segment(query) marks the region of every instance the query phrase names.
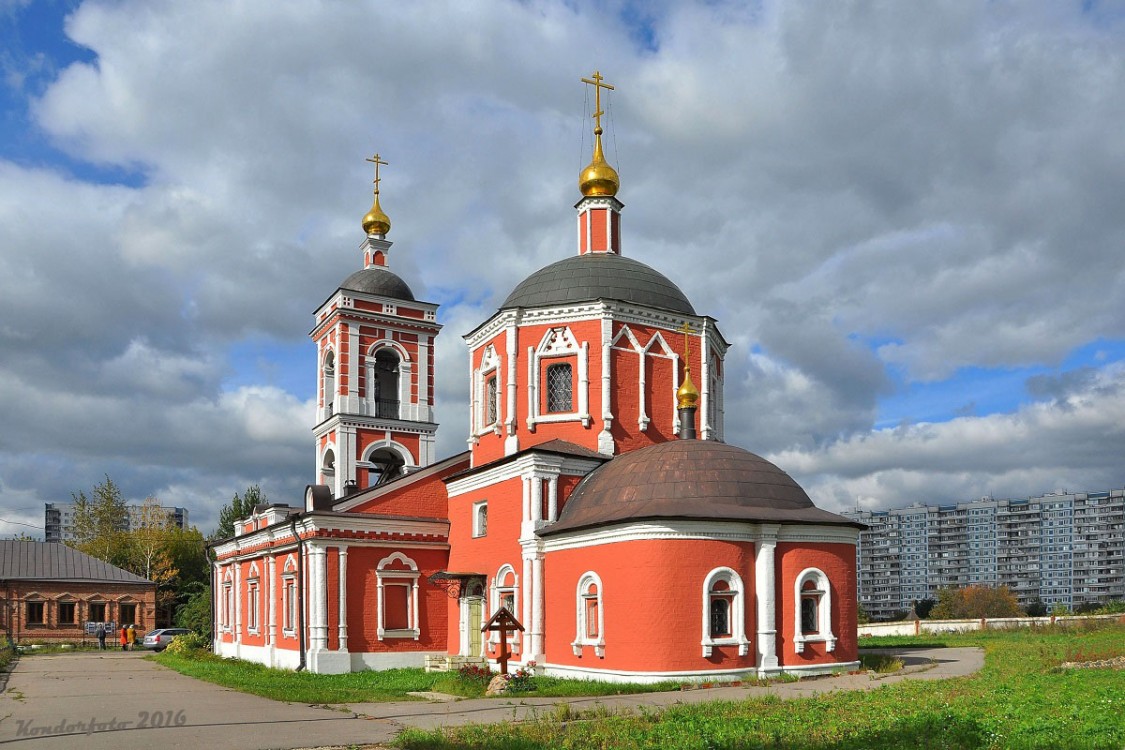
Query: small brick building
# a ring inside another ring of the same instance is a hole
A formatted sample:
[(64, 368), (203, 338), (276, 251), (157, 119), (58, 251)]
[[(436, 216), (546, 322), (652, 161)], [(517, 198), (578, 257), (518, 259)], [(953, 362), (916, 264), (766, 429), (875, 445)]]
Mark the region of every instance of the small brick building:
[(154, 626), (156, 585), (152, 582), (62, 544), (31, 541), (3, 540), (0, 544), (0, 630), (15, 642), (71, 642), (93, 639), (91, 623), (117, 627), (133, 623), (141, 634)]

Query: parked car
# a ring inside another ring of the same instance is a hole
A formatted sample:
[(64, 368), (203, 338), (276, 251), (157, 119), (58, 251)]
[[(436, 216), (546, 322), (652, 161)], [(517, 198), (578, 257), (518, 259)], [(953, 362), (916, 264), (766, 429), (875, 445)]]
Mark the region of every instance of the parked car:
[(167, 628), (153, 630), (145, 634), (141, 645), (146, 649), (151, 649), (158, 652), (161, 651), (169, 645), (174, 637), (187, 634), (192, 631), (184, 628)]

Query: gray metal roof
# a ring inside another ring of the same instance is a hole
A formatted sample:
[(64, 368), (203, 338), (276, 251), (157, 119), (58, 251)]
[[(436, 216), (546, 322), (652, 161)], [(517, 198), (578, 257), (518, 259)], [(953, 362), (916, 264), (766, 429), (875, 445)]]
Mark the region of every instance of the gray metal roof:
[(362, 292), (401, 300), (414, 301), (415, 297), (406, 282), (388, 269), (381, 267), (370, 267), (358, 271), (352, 274), (341, 283), (340, 288), (343, 289)]
[(13, 540), (0, 540), (0, 580), (44, 580), (123, 583), (128, 584), (152, 584), (148, 580), (74, 549), (61, 543)]
[(541, 536), (616, 523), (632, 522), (647, 519), (691, 519), (711, 521), (744, 521), (770, 523), (788, 523), (862, 527), (860, 523), (817, 508), (801, 487), (785, 472), (767, 460), (736, 446), (705, 440), (674, 440), (620, 454), (587, 475), (568, 498), (557, 522), (538, 532)]
[(548, 306), (603, 299), (630, 302), (664, 310), (694, 315), (694, 308), (680, 289), (664, 275), (640, 262), (614, 253), (587, 253), (562, 260), (536, 271), (517, 286), (503, 303), (501, 309)]

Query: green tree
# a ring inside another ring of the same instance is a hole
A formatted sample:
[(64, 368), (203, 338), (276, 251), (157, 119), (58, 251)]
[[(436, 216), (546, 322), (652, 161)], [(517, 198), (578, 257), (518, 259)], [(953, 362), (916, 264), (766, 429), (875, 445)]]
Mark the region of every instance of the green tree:
[(192, 583), (185, 592), (185, 601), (178, 609), (175, 616), (175, 623), (177, 627), (187, 628), (201, 635), (209, 637), (211, 633), (212, 613), (212, 591), (210, 585), (202, 583)]
[(175, 579), (178, 572), (169, 551), (170, 534), (173, 524), (168, 512), (164, 509), (156, 498), (148, 496), (132, 520), (133, 524), (129, 536), (134, 571), (145, 578), (165, 587)]
[(72, 494), (75, 507), (73, 527), (74, 539), (67, 543), (85, 553), (112, 564), (127, 563), (128, 551), (124, 536), (128, 523), (127, 507), (119, 487), (106, 474), (104, 482), (97, 484), (89, 497), (82, 491)]
[(938, 591), (938, 600), (931, 613), (932, 617), (938, 619), (969, 619), (1007, 617), (1017, 617), (1022, 615), (1017, 599), (1007, 586), (996, 588), (972, 585), (960, 588), (943, 588)]
[(257, 484), (248, 487), (241, 497), (236, 491), (229, 504), (219, 510), (219, 524), (211, 539), (224, 539), (233, 536), (235, 529), (234, 525), (236, 521), (250, 515), (256, 505), (268, 502), (265, 495)]

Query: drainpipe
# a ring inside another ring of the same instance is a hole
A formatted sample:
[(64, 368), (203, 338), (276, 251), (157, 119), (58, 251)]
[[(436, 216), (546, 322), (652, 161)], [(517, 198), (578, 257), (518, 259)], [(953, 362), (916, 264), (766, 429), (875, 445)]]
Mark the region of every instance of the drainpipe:
[(297, 587), (299, 650), (299, 664), (295, 671), (299, 672), (306, 668), (305, 616), (304, 599), (303, 595), (305, 586), (303, 558), (304, 558), (304, 544), (296, 529), (296, 516), (290, 520), (291, 530), (297, 542), (298, 553), (297, 560), (298, 570), (297, 579), (299, 583)]
[(210, 560), (211, 564), (211, 573), (212, 579), (211, 583), (212, 593), (211, 608), (212, 630), (212, 652), (214, 652), (215, 644), (219, 643), (219, 628), (217, 618), (217, 603), (219, 583), (219, 569), (217, 560)]

